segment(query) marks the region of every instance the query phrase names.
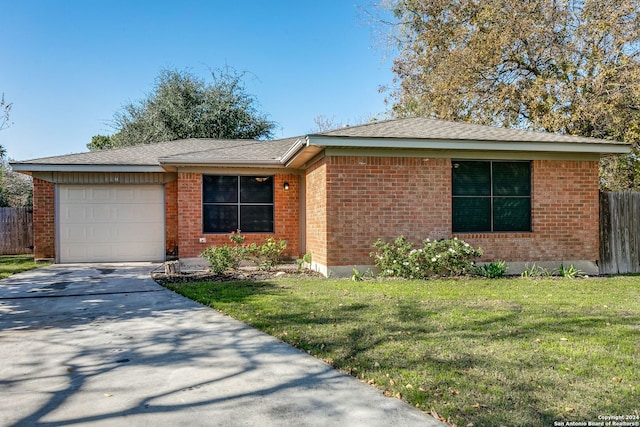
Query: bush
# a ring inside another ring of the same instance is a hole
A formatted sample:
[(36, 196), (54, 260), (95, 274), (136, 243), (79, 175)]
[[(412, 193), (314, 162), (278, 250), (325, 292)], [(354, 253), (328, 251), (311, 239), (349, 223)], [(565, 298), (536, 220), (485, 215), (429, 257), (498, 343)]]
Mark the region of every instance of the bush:
[(282, 259), (282, 255), (288, 245), (286, 240), (276, 240), (270, 236), (263, 244), (257, 245), (254, 243), (249, 246), (248, 251), (251, 257), (253, 257), (255, 264), (261, 269), (269, 270), (279, 263)]
[(508, 267), (504, 261), (500, 260), (476, 267), (475, 273), (480, 276), (487, 278), (498, 278), (503, 276), (508, 272)]
[(400, 236), (391, 243), (385, 243), (379, 239), (373, 244), (377, 251), (371, 253), (382, 276), (422, 279), (433, 276), (457, 276), (472, 273), (474, 266), (471, 259), (482, 255), (482, 249), (476, 249), (467, 243), (456, 238), (436, 241), (424, 240), (422, 248), (416, 249), (414, 244), (408, 241), (404, 236)]
[(222, 246), (213, 246), (205, 249), (199, 256), (208, 260), (211, 269), (215, 274), (219, 274), (229, 270), (237, 269), (240, 263), (245, 258), (245, 251), (243, 246), (234, 246), (224, 245)]
[(270, 236), (263, 244), (259, 245), (253, 243), (249, 245), (245, 244), (245, 237), (239, 233), (233, 232), (229, 237), (233, 245), (212, 246), (204, 250), (199, 256), (208, 260), (211, 270), (216, 274), (224, 273), (224, 271), (237, 269), (242, 261), (251, 261), (255, 263), (258, 268), (269, 270), (279, 263), (282, 259), (282, 255), (287, 246), (287, 241), (283, 240), (276, 240)]

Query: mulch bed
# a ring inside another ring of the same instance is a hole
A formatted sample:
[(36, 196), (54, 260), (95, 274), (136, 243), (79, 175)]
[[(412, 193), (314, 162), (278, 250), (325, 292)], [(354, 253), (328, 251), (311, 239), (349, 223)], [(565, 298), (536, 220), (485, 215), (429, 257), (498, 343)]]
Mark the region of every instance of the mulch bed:
[(324, 277), (318, 272), (307, 270), (300, 270), (287, 268), (275, 269), (269, 271), (250, 269), (243, 269), (217, 274), (207, 270), (203, 271), (189, 271), (178, 274), (172, 274), (168, 275), (163, 272), (153, 272), (151, 275), (154, 281), (161, 285), (170, 284), (196, 282), (216, 282), (239, 281), (247, 280), (250, 281), (260, 281), (269, 280), (282, 277)]

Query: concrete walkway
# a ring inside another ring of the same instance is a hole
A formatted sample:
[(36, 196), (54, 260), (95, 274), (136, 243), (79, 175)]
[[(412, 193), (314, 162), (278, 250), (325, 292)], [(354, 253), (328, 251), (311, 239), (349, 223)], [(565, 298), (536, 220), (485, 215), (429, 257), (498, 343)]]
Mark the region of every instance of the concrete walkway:
[(77, 265), (55, 265), (19, 274), (0, 281), (0, 426), (72, 425), (115, 426), (438, 426), (444, 425), (397, 399), (387, 398), (378, 391), (281, 342), (246, 325), (164, 289), (151, 280), (149, 273), (157, 264), (131, 264)]

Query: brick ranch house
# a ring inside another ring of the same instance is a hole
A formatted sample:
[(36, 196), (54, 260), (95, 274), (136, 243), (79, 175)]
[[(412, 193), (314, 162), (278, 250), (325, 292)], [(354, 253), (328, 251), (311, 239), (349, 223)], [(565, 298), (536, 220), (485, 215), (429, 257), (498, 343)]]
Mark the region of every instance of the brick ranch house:
[(35, 258), (63, 263), (90, 262), (193, 260), (208, 246), (228, 243), (229, 232), (239, 229), (252, 241), (259, 242), (270, 236), (288, 241), (287, 255), (297, 257), (310, 252), (313, 268), (327, 275), (350, 273), (354, 266), (363, 269), (373, 264), (370, 254), (374, 241), (404, 235), (416, 240), (458, 237), (485, 251), (482, 261), (506, 260), (514, 273), (528, 261), (556, 268), (562, 261), (596, 274), (599, 249), (598, 163), (601, 156), (630, 152), (628, 143), (449, 122), (423, 118), (412, 118), (377, 122), (294, 138), (270, 141), (191, 139), (95, 152), (65, 155), (11, 163), (15, 171), (33, 175), (34, 243)]

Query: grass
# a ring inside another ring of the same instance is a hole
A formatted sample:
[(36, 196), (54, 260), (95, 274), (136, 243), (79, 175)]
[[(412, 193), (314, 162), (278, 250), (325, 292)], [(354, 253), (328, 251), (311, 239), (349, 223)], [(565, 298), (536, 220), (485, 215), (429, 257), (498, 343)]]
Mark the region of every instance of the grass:
[(48, 264), (35, 264), (33, 255), (12, 255), (8, 256), (0, 256), (0, 280), (14, 274), (33, 269), (43, 266)]
[(398, 281), (370, 281), (358, 282), (334, 279), (281, 279), (262, 282), (194, 283), (167, 286), (179, 293), (217, 309), (281, 339), (381, 389), (386, 395), (398, 397), (427, 412), (434, 410), (449, 422), (458, 425), (554, 425), (555, 421), (598, 421), (598, 415), (639, 415), (640, 385), (640, 277), (616, 277), (584, 279), (533, 279)]

